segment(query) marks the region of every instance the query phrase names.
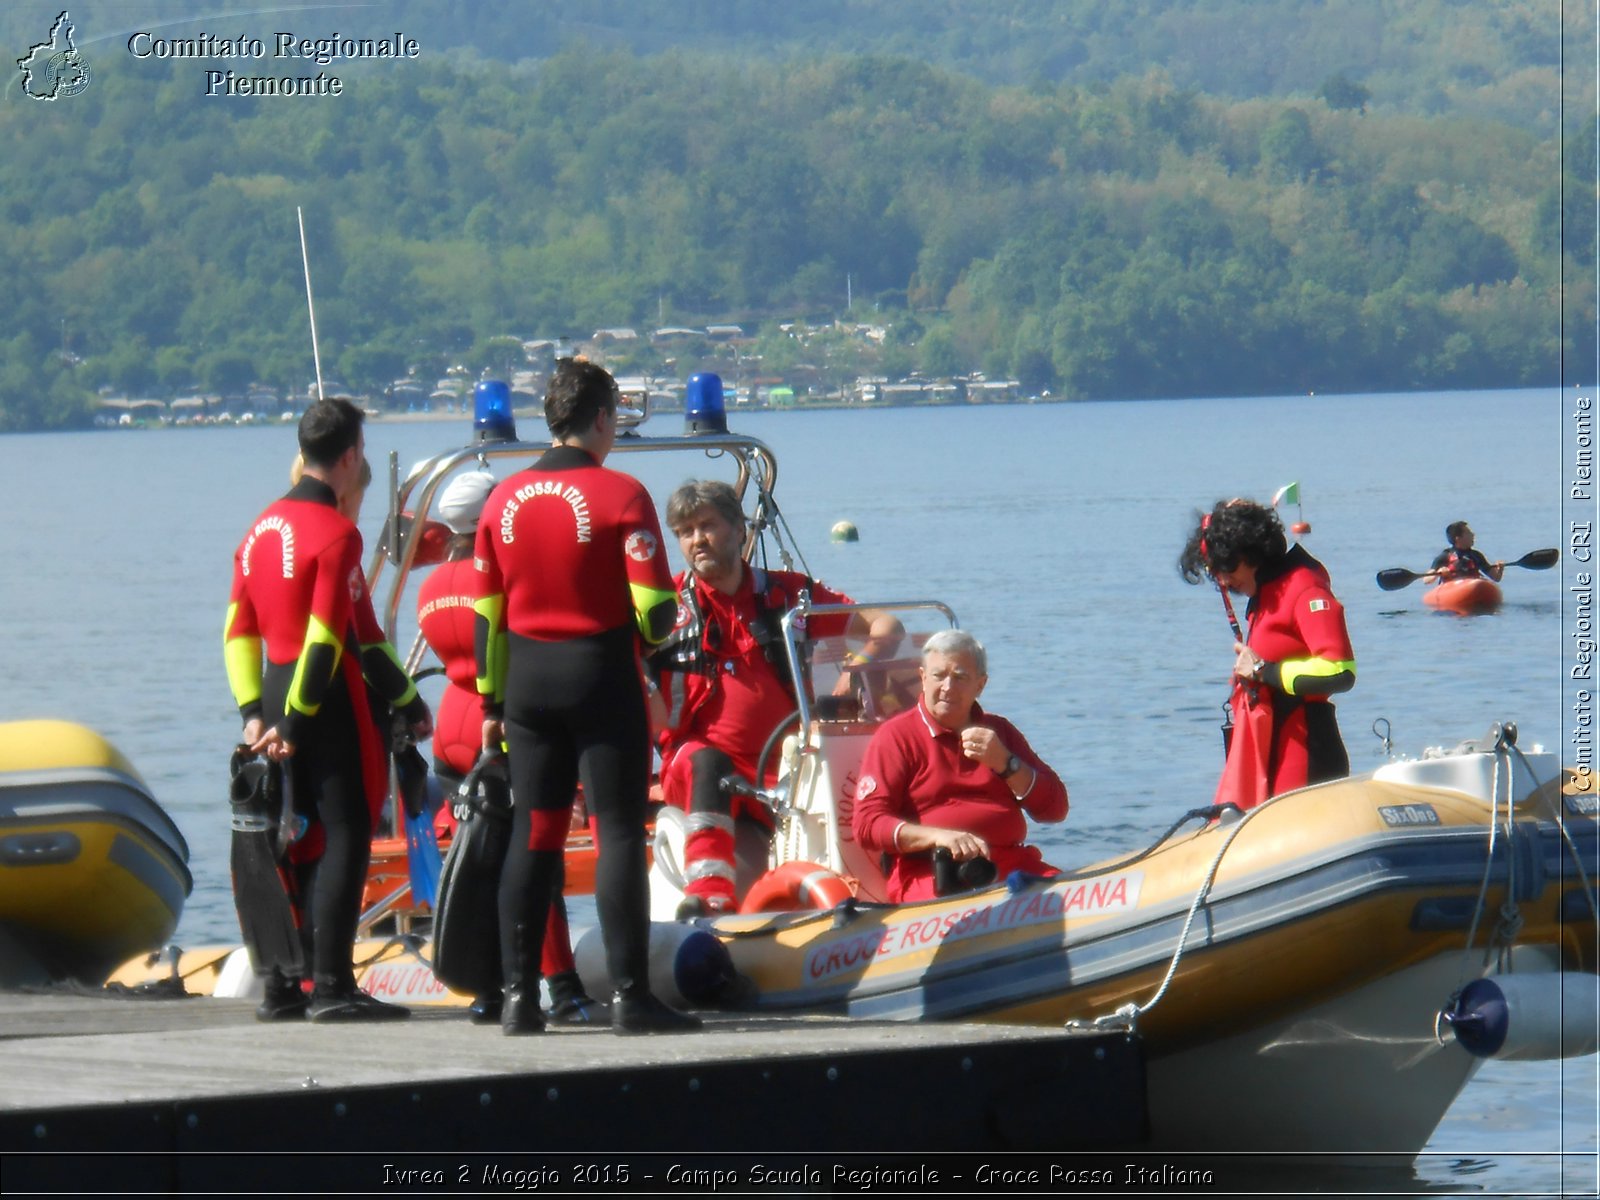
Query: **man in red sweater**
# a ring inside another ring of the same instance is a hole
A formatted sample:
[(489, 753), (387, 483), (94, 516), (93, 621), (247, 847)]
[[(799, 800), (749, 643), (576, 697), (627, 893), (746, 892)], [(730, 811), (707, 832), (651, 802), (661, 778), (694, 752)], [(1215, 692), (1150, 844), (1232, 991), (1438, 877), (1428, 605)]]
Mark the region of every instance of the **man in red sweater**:
[(1002, 878), (1014, 871), (1043, 876), (1058, 874), (1025, 840), (1028, 816), (1044, 824), (1062, 821), (1068, 812), (1068, 793), (1058, 776), (1037, 756), (1017, 729), (1003, 718), (984, 712), (976, 702), (987, 681), (985, 648), (972, 635), (960, 630), (945, 630), (930, 637), (922, 649), (922, 695), (916, 707), (887, 721), (874, 735), (861, 765), (853, 821), (854, 836), (865, 849), (889, 854), (894, 861), (888, 879), (889, 900), (901, 902), (931, 899), (936, 895), (933, 853), (946, 850), (957, 865), (976, 858), (989, 858)]

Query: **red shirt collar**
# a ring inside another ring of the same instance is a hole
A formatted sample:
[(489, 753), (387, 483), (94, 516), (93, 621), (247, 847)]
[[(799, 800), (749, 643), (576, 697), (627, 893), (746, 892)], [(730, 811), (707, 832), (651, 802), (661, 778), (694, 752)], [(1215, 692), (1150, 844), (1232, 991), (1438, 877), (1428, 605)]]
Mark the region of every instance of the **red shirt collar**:
[[(960, 731), (947, 729), (936, 720), (926, 706), (925, 697), (919, 694), (916, 708), (930, 737), (937, 738), (942, 735), (958, 736)], [(982, 724), (984, 714), (978, 702), (974, 701), (969, 720), (971, 724)]]
[(733, 594), (725, 594), (695, 574), (691, 568), (686, 568), (689, 578), (693, 581), (696, 591), (711, 602), (725, 606), (734, 604), (753, 593), (753, 574), (748, 563), (741, 561), (741, 581)]

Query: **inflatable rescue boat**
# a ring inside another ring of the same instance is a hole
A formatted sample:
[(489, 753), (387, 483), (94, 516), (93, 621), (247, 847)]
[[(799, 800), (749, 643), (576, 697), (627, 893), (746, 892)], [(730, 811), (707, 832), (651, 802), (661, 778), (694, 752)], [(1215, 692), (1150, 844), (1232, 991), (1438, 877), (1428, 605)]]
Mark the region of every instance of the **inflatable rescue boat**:
[[(696, 923), (721, 940), (741, 981), (736, 1005), (754, 1011), (841, 1014), (869, 1019), (1113, 1024), (1139, 1031), (1150, 1059), (1150, 1106), (1158, 1144), (1168, 1148), (1419, 1150), (1478, 1063), (1439, 1023), (1462, 988), (1487, 975), (1537, 981), (1540, 1005), (1577, 987), (1570, 1026), (1524, 1028), (1518, 1036), (1556, 1041), (1549, 1056), (1594, 1050), (1597, 836), (1594, 795), (1560, 772), (1554, 755), (1486, 742), (1278, 797), (1247, 813), (1203, 811), (1143, 850), (1044, 880), (1017, 877), (983, 890), (907, 906), (872, 903), (867, 882), (836, 871), (857, 893), (827, 912), (729, 916)], [(1249, 1097), (1250, 1119), (1206, 1097)]]
[(163, 946), (173, 932), (192, 886), (186, 841), (130, 763), (103, 736), (65, 721), (35, 720), (0, 724), (0, 986), (15, 987), (69, 980), (89, 985), (100, 985), (115, 966), (131, 956)]
[[(932, 600), (795, 608), (781, 622), (799, 707), (769, 738), (761, 761), (776, 753), (778, 786), (750, 797), (770, 808), (773, 838), (741, 836), (737, 888), (746, 912), (688, 921), (672, 920), (683, 898), (685, 817), (670, 807), (657, 815), (651, 870), (652, 985), (663, 998), (726, 1010), (791, 1015), (829, 1014), (881, 1021), (961, 1020), (1053, 1025), (1078, 1021), (1137, 1032), (1146, 1046), (1153, 1145), (1165, 1148), (1419, 1151), (1485, 1054), (1543, 1056), (1592, 1052), (1595, 1030), (1565, 1017), (1595, 1013), (1599, 842), (1594, 779), (1563, 773), (1557, 755), (1517, 744), (1514, 727), (1352, 778), (1283, 794), (1250, 811), (1174, 808), (1175, 823), (1145, 847), (1044, 880), (1014, 877), (979, 890), (914, 904), (887, 904), (883, 863), (857, 845), (850, 831), (856, 769), (878, 724), (916, 699), (920, 642), (956, 616)], [(533, 457), (544, 445), (487, 441), (419, 464), (391, 498), (391, 522), (371, 575), (392, 641), (419, 542), (397, 519), (407, 509), (422, 519), (449, 475), (488, 457)], [(407, 1004), (468, 1004), (433, 977), (425, 914), (398, 910), (400, 928), (357, 945), (358, 979), (369, 992)], [(756, 440), (704, 428), (684, 438), (619, 438), (618, 452), (682, 449), (727, 455), (754, 529), (782, 524), (770, 493), (777, 465)], [(867, 663), (841, 638), (807, 639), (808, 617), (871, 608), (903, 617), (903, 648)], [(185, 954), (172, 967), (194, 990), (248, 996), (259, 990), (243, 951), (222, 948)], [(609, 994), (599, 936), (593, 930), (576, 945), (579, 969), (591, 995)]]

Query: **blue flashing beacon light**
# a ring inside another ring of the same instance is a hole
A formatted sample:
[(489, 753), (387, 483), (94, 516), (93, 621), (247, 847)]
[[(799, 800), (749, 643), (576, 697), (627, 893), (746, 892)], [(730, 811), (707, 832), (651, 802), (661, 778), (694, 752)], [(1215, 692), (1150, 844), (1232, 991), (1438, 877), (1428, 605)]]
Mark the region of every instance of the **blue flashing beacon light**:
[(728, 433), (725, 410), (722, 379), (716, 373), (693, 373), (687, 382), (685, 397), (685, 433), (690, 435), (716, 433), (723, 434)]
[(475, 442), (508, 441), (517, 440), (509, 387), (506, 382), (499, 380), (483, 380), (474, 385), (474, 438)]

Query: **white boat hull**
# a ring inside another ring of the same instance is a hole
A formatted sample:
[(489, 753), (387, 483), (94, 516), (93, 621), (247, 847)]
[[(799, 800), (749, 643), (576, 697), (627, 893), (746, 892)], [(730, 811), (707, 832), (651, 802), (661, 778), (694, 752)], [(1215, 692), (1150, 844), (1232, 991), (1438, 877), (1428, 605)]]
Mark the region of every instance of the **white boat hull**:
[(1462, 954), (1443, 954), (1283, 1019), (1150, 1061), (1147, 1081), (1153, 1146), (1164, 1151), (1255, 1151), (1416, 1153), (1427, 1140), (1481, 1063), (1446, 1034), (1442, 1045), (1434, 1037), (1434, 1020), (1442, 1000), (1461, 984)]

